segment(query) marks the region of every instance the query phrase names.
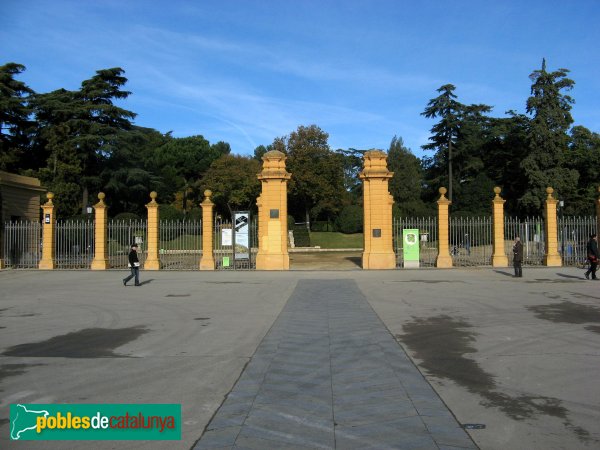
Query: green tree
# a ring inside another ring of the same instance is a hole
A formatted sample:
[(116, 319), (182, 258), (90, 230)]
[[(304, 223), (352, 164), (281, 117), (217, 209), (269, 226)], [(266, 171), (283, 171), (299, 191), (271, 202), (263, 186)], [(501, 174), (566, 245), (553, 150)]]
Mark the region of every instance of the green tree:
[(455, 146), (460, 122), (460, 116), (465, 106), (456, 100), (457, 96), (454, 94), (455, 86), (451, 84), (446, 84), (436, 90), (441, 94), (437, 97), (430, 100), (422, 115), (428, 118), (440, 118), (440, 121), (431, 128), (432, 136), (428, 139), (432, 142), (423, 146), (422, 149), (436, 151), (434, 158), (429, 161), (429, 167), (433, 169), (441, 167), (447, 168), (447, 177), (437, 174), (436, 184), (447, 184), (442, 181), (447, 179), (449, 198), (451, 201), (453, 197), (453, 146)]
[(344, 201), (344, 170), (342, 158), (331, 150), (328, 144), (328, 134), (315, 125), (307, 126), (300, 126), (287, 137), (275, 139), (272, 147), (277, 150), (282, 150), (288, 155), (287, 168), (292, 174), (289, 189), (291, 209), (297, 212), (303, 211), (307, 223), (321, 216), (329, 219), (337, 215)]
[(568, 197), (574, 194), (578, 181), (578, 171), (566, 167), (565, 162), (569, 141), (568, 131), (573, 121), (570, 111), (575, 100), (562, 92), (571, 90), (575, 82), (567, 77), (568, 69), (562, 69), (552, 72), (546, 71), (546, 62), (543, 60), (541, 69), (533, 72), (529, 77), (532, 81), (531, 94), (527, 101), (526, 112), (533, 117), (530, 124), (528, 139), (529, 143), (529, 153), (522, 161), (521, 166), (529, 188), (519, 200), (526, 211), (534, 213), (542, 210), (546, 187), (551, 186), (556, 190), (560, 198)]
[[(37, 145), (47, 151), (48, 156), (46, 169), (39, 172), (43, 180), (60, 198), (62, 186), (76, 183), (80, 188), (80, 200), (63, 206), (62, 214), (73, 215), (81, 208), (85, 209), (88, 203), (89, 191), (99, 189), (101, 180), (100, 176), (102, 163), (111, 155), (124, 131), (131, 129), (131, 120), (135, 117), (134, 113), (114, 105), (115, 100), (127, 98), (130, 93), (121, 89), (127, 81), (121, 68), (98, 70), (95, 76), (82, 82), (81, 88), (77, 91), (69, 91), (62, 89), (45, 94), (37, 95), (33, 102), (36, 118), (38, 122)], [(79, 170), (75, 170), (73, 166), (78, 166)]]
[(157, 190), (159, 203), (163, 204), (172, 202), (174, 190), (171, 180), (165, 175), (171, 168), (164, 166), (160, 167), (154, 166), (154, 153), (169, 139), (169, 135), (164, 135), (153, 129), (133, 126), (131, 130), (122, 132), (119, 137), (118, 142), (108, 158), (103, 161), (101, 174), (102, 188), (107, 195), (107, 200), (110, 206), (110, 212), (112, 216), (122, 213), (134, 213), (142, 217), (146, 214), (145, 205), (149, 200), (149, 192)]
[(254, 150), (253, 158), (262, 163), (262, 158), (264, 154), (273, 149), (271, 145), (266, 146), (262, 145), (258, 145)]
[[(427, 169), (431, 195), (439, 186), (448, 183), (448, 198), (453, 201), (455, 191), (460, 192), (465, 185), (474, 180), (477, 175), (483, 168), (481, 152), (486, 140), (489, 120), (485, 114), (491, 111), (491, 107), (481, 104), (465, 105), (457, 101), (454, 92), (455, 86), (450, 83), (439, 88), (440, 95), (430, 101), (422, 115), (428, 118), (440, 118), (439, 122), (432, 127), (431, 132), (430, 143), (423, 146), (424, 150), (433, 150), (437, 153), (431, 158), (425, 158), (424, 163)], [(454, 206), (461, 206), (459, 201)]]
[(348, 194), (348, 202), (355, 204), (362, 202), (362, 184), (359, 178), (359, 174), (363, 168), (363, 157), (366, 150), (359, 150), (352, 148), (345, 150), (339, 149), (335, 152), (340, 155), (342, 159), (344, 178), (344, 186), (345, 190)]
[(565, 213), (570, 215), (583, 214), (594, 214), (594, 202), (598, 197), (598, 188), (600, 181), (600, 134), (593, 132), (582, 126), (574, 126), (571, 130), (571, 136), (567, 160), (567, 168), (578, 171), (579, 177), (579, 181), (577, 193), (565, 201)]
[(394, 199), (400, 214), (408, 216), (420, 216), (429, 214), (432, 208), (428, 208), (423, 201), (421, 196), (424, 180), (423, 171), (421, 165), (421, 161), (405, 146), (401, 137), (393, 136), (388, 152), (388, 169), (394, 174), (389, 183), (389, 190)]
[(30, 168), (29, 164), (33, 162), (27, 153), (29, 148), (32, 123), (29, 118), (31, 111), (29, 104), (30, 98), (35, 92), (24, 83), (14, 78), (25, 70), (25, 66), (14, 63), (8, 63), (0, 67), (0, 170), (11, 171), (18, 171), (19, 169)]
[(508, 215), (519, 215), (523, 213), (517, 200), (527, 191), (527, 184), (521, 168), (521, 162), (529, 152), (528, 139), (530, 120), (527, 116), (509, 110), (509, 117), (503, 118), (490, 118), (490, 132), (482, 152), (482, 158), (486, 173), (489, 179), (502, 188), (502, 194), (506, 201), (505, 210)]
[(254, 158), (228, 154), (222, 156), (211, 164), (198, 184), (202, 192), (207, 189), (213, 191), (212, 199), (216, 206), (218, 211), (223, 212), (227, 211), (232, 218), (235, 210), (254, 210), (257, 197), (260, 195), (260, 183), (257, 176), (261, 169), (259, 162)]
[(157, 149), (154, 156), (154, 167), (163, 167), (165, 174), (171, 181), (176, 189), (182, 193), (181, 197), (182, 203), (181, 208), (185, 213), (188, 209), (188, 199), (198, 199), (199, 193), (194, 191), (197, 183), (215, 160), (230, 153), (230, 145), (222, 141), (212, 145), (202, 135), (169, 139), (166, 143)]

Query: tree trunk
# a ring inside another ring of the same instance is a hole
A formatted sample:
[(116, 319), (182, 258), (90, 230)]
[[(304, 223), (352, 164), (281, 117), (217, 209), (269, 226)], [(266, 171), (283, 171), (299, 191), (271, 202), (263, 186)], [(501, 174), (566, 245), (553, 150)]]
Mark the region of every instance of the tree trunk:
[(451, 138), (448, 143), (449, 153), (448, 159), (449, 165), (448, 172), (449, 170), (449, 183), (448, 194), (449, 194), (448, 198), (451, 202), (452, 201), (453, 193), (453, 182), (452, 161), (452, 147)]
[(305, 207), (305, 219), (307, 230), (308, 231), (310, 232), (310, 217), (308, 208)]
[(83, 188), (82, 199), (82, 213), (84, 216), (87, 215), (87, 210), (89, 199), (89, 192), (87, 187), (85, 187)]

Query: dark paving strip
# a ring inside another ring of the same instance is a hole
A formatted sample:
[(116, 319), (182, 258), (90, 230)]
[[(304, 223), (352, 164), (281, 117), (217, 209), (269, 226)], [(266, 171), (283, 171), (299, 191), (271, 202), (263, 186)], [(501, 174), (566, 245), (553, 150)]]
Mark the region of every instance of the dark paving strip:
[(194, 449), (222, 448), (267, 449), (330, 449), (399, 448), (406, 449), (477, 448), (387, 330), (353, 280), (301, 280), (275, 323), (263, 340), (235, 386), (217, 412)]

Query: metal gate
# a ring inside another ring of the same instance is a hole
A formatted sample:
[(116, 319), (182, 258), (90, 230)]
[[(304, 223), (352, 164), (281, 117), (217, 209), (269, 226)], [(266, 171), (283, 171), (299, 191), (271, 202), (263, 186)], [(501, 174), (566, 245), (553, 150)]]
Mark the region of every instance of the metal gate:
[(258, 251), (258, 222), (256, 217), (252, 217), (249, 226), (249, 247), (242, 246), (238, 244), (235, 244), (236, 251), (234, 252), (235, 235), (231, 221), (223, 221), (220, 216), (216, 216), (214, 226), (214, 250), (215, 268), (218, 270), (252, 270), (256, 269), (256, 255)]
[(450, 225), (449, 242), (450, 252), (453, 262), (453, 266), (459, 267), (472, 266), (480, 266), (491, 265), (493, 250), (493, 223), (491, 215), (483, 217), (454, 217), (450, 218)]
[(57, 222), (55, 227), (55, 261), (57, 269), (67, 269), (71, 270), (80, 269), (90, 269), (94, 254), (94, 221), (63, 221)]
[(38, 268), (41, 257), (42, 239), (42, 228), (40, 222), (22, 221), (7, 222), (4, 224), (3, 239), (3, 250), (4, 262), (7, 267), (22, 269), (31, 269)]
[(505, 217), (505, 252), (508, 257), (509, 265), (513, 265), (513, 252), (512, 250), (514, 238), (518, 235), (523, 245), (523, 265), (542, 265), (545, 251), (545, 231), (543, 218), (539, 217), (522, 219), (510, 217)]
[(423, 217), (421, 218), (393, 218), (394, 240), (394, 247), (396, 255), (397, 267), (403, 267), (403, 242), (402, 235), (404, 229), (419, 229), (420, 239), (420, 267), (435, 267), (438, 253), (438, 230), (436, 217)]
[(564, 266), (579, 266), (584, 264), (587, 259), (587, 253), (586, 246), (591, 234), (597, 233), (597, 219), (593, 216), (588, 216), (584, 217), (559, 217), (558, 222), (558, 250), (562, 257), (562, 262)]
[(202, 236), (201, 221), (161, 220), (159, 226), (159, 257), (162, 270), (199, 270), (200, 261), (202, 250)]
[(108, 238), (107, 247), (108, 251), (109, 267), (115, 269), (128, 269), (128, 255), (132, 244), (137, 243), (139, 247), (138, 252), (138, 257), (142, 267), (146, 257), (147, 227), (147, 220), (110, 220), (108, 224)]

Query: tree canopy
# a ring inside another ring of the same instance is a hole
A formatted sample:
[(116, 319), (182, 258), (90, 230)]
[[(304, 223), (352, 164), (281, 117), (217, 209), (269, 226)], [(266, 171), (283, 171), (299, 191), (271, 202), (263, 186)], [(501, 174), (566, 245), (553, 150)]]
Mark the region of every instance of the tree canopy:
[[(211, 189), (218, 209), (223, 215), (237, 209), (253, 209), (261, 187), (256, 177), (261, 168), (262, 156), (269, 150), (279, 150), (287, 154), (287, 168), (292, 174), (289, 186), (289, 212), (299, 221), (312, 222), (323, 220), (348, 230), (359, 228), (362, 185), (357, 176), (362, 168), (363, 151), (353, 148), (332, 150), (329, 145), (329, 134), (316, 125), (301, 125), (285, 136), (277, 137), (268, 145), (258, 145), (248, 157), (232, 155), (230, 145), (223, 141), (211, 143), (199, 133), (184, 138), (135, 125), (136, 113), (120, 106), (132, 94), (126, 89), (127, 79), (122, 68), (101, 69), (74, 90), (60, 89), (45, 93), (37, 93), (19, 79), (26, 67), (10, 61), (0, 67), (0, 169), (40, 178), (46, 188), (56, 193), (58, 218), (77, 216), (94, 200), (99, 190), (106, 191), (111, 215), (127, 212), (143, 215), (150, 191), (157, 190), (161, 204), (182, 215), (196, 213), (205, 189)], [(501, 186), (508, 214), (541, 215), (546, 186), (552, 186), (560, 200), (564, 200), (566, 214), (592, 214), (600, 177), (600, 134), (574, 122), (571, 111), (574, 100), (569, 94), (575, 84), (568, 69), (548, 70), (544, 59), (540, 68), (531, 72), (531, 93), (524, 101), (524, 112), (510, 111), (503, 117), (491, 117), (492, 108), (484, 104), (464, 104), (459, 101), (455, 84), (444, 83), (425, 106), (422, 116), (435, 120), (428, 143), (423, 146), (428, 155), (418, 159), (399, 136), (392, 137), (388, 151), (388, 167), (394, 174), (389, 186), (397, 213), (408, 216), (434, 214), (439, 186), (449, 187), (453, 213), (489, 214), (493, 186)]]

